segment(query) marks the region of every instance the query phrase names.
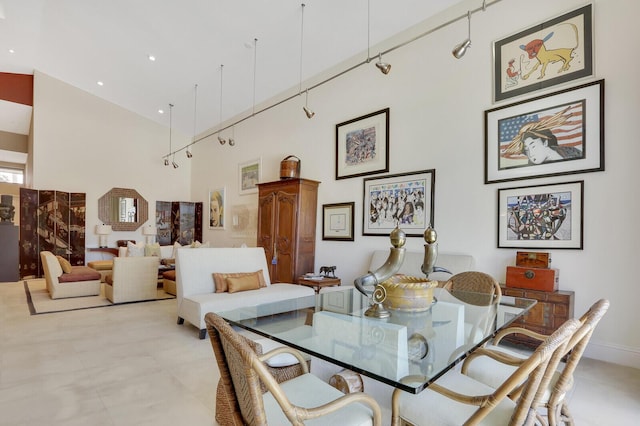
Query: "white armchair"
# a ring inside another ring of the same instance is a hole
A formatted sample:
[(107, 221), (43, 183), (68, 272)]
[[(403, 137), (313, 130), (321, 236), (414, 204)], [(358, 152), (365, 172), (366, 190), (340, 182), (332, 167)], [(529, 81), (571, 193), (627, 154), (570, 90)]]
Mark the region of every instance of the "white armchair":
[(152, 300), (157, 298), (157, 291), (159, 258), (154, 256), (149, 257), (117, 257), (113, 259), (113, 273), (106, 278), (105, 287), (105, 295), (112, 303), (122, 303), (135, 301)]

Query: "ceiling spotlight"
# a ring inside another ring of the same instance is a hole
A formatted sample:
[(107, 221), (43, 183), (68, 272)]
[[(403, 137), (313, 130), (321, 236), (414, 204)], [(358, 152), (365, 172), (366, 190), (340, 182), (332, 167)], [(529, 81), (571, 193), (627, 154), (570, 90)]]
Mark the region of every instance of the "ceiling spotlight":
[(176, 169), (180, 166), (174, 161), (172, 161), (172, 165), (174, 169)]
[(471, 28), (471, 13), (469, 10), (467, 14), (468, 22), (468, 36), (466, 40), (454, 47), (452, 51), (453, 56), (458, 59), (462, 58), (468, 49), (471, 45), (471, 32), (470, 34)]
[(229, 142), (229, 146), (235, 146), (235, 141), (234, 139), (230, 137), (228, 141)]
[(192, 158), (193, 156), (193, 155), (189, 149), (188, 150), (187, 148), (186, 153), (187, 158)]
[(164, 161), (164, 165), (167, 166), (169, 165), (169, 161), (168, 158), (165, 158)]
[(308, 88), (306, 91), (305, 107), (304, 105), (303, 109), (308, 119), (310, 119), (316, 114), (312, 110), (308, 108)]
[(378, 62), (375, 64), (378, 69), (380, 69), (381, 72), (386, 75), (390, 72), (391, 68), (391, 65), (387, 63), (383, 62), (382, 63), (381, 53), (379, 53), (379, 55)]
[(217, 137), (217, 138), (220, 144), (220, 145), (224, 145), (226, 142), (226, 140), (220, 136)]

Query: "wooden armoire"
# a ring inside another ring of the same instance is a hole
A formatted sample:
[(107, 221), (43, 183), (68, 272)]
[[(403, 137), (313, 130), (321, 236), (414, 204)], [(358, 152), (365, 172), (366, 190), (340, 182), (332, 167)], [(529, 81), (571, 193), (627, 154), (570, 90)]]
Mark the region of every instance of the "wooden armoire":
[(295, 178), (258, 184), (259, 191), (258, 214), (257, 246), (265, 248), (271, 282), (297, 283), (297, 278), (308, 272), (314, 272), (317, 204), (317, 190), (320, 182), (306, 179)]

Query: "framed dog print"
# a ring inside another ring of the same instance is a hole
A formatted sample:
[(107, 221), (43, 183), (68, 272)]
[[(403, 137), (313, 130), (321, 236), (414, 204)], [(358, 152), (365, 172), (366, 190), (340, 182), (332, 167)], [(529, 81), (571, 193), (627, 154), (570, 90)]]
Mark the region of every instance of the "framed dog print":
[(583, 181), (565, 183), (504, 189), (498, 189), (498, 248), (553, 249), (583, 249)]
[(254, 160), (239, 164), (238, 168), (239, 178), (239, 194), (244, 195), (258, 192), (257, 184), (260, 182), (261, 176), (261, 159), (256, 159)]
[(422, 236), (427, 227), (434, 226), (434, 203), (435, 169), (406, 173), (364, 179), (363, 224), (363, 235), (375, 235), (388, 236), (397, 225), (409, 236)]
[(494, 42), (494, 102), (496, 102), (581, 78), (593, 75), (592, 18), (592, 5), (590, 4), (578, 9), (536, 25), (505, 38)]
[(212, 190), (209, 193), (209, 228), (221, 230), (225, 229), (224, 213), (225, 203), (225, 188), (223, 187), (218, 189)]
[(389, 107), (336, 125), (336, 180), (385, 172), (389, 171)]
[(566, 90), (485, 111), (485, 183), (491, 183), (604, 170), (604, 79)]
[(354, 241), (354, 202), (345, 203), (327, 204), (323, 205), (323, 240), (344, 241)]

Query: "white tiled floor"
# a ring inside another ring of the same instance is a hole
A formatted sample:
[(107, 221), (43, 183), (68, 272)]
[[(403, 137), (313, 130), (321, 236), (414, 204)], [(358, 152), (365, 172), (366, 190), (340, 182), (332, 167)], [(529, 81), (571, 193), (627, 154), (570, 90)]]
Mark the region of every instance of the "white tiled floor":
[[(170, 300), (33, 316), (29, 314), (22, 283), (0, 283), (0, 425), (191, 425), (214, 425), (215, 391), (218, 373), (209, 341), (197, 339), (197, 330), (192, 326), (176, 324), (176, 300)], [(576, 374), (576, 386), (570, 397), (570, 404), (578, 425), (598, 426), (635, 424), (640, 416), (640, 370), (618, 366), (584, 358)]]

